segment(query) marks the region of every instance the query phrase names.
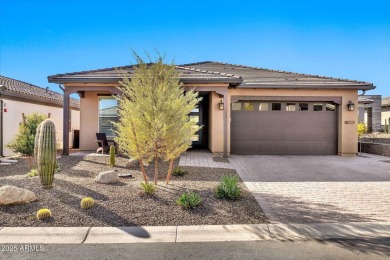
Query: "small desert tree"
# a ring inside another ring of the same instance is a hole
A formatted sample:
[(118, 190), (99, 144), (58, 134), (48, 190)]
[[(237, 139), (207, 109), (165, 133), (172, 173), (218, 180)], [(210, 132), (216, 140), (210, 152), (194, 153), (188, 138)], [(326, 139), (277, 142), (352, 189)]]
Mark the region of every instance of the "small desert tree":
[(121, 72), (122, 81), (120, 83), (123, 94), (118, 97), (120, 121), (116, 124), (117, 130), (117, 141), (121, 149), (133, 158), (139, 159), (145, 181), (146, 183), (147, 178), (142, 165), (143, 160), (150, 161), (154, 160), (155, 171), (154, 174), (154, 183), (157, 184), (158, 174), (158, 159), (170, 160), (170, 169), (166, 180), (168, 180), (172, 166), (173, 160), (190, 147), (192, 137), (199, 128), (188, 116), (190, 112), (196, 105), (199, 101), (195, 92), (191, 90), (185, 93), (183, 88), (179, 81), (180, 74), (176, 71), (174, 64), (164, 64), (164, 58), (160, 54), (156, 60), (148, 64), (144, 62), (140, 56), (133, 52), (135, 58), (138, 64), (134, 66), (134, 70), (132, 74)]
[(22, 123), (20, 124), (18, 132), (9, 144), (5, 145), (9, 148), (15, 153), (19, 153), (25, 156), (28, 156), (29, 160), (29, 164), (30, 170), (32, 167), (31, 157), (34, 153), (34, 147), (36, 130), (39, 124), (47, 118), (46, 115), (41, 114), (37, 113), (33, 113), (28, 115), (24, 118)]
[(368, 130), (368, 129), (365, 123), (363, 122), (359, 123), (358, 124), (358, 128), (357, 126), (358, 133), (359, 145), (359, 149), (361, 153), (361, 139), (362, 135), (366, 134)]
[(178, 158), (183, 153), (192, 145), (192, 139), (199, 127), (195, 121), (192, 121), (188, 115), (196, 106), (200, 99), (197, 99), (197, 93), (190, 91), (184, 92), (183, 88), (176, 85), (172, 85), (169, 93), (171, 96), (170, 100), (174, 101), (166, 105), (164, 113), (167, 116), (166, 121), (166, 126), (164, 134), (165, 148), (163, 151), (163, 159), (170, 162), (166, 180), (166, 184), (168, 184), (170, 180), (174, 159)]

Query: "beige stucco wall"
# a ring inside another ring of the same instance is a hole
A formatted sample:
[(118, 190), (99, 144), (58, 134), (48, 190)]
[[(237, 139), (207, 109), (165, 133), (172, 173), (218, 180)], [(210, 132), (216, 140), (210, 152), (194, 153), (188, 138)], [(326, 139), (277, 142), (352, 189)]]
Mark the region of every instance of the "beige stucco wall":
[[(358, 103), (358, 94), (357, 90), (293, 90), (271, 89), (229, 89), (228, 96), (228, 104), (230, 104), (231, 96), (282, 96), (323, 96), (342, 97), (342, 103), (339, 107), (338, 120), (339, 127), (338, 132), (338, 154), (344, 156), (357, 155), (357, 125), (358, 115), (357, 109), (352, 112), (347, 110), (347, 104), (350, 100), (356, 104)], [(230, 152), (230, 127), (228, 127), (228, 152)], [(229, 126), (230, 124), (230, 105), (228, 110)], [(345, 121), (353, 121), (353, 124), (346, 124)], [(222, 116), (220, 118), (214, 120), (222, 120)]]
[(213, 92), (211, 92), (209, 98), (209, 108), (210, 106), (209, 115), (209, 150), (216, 153), (222, 153), (223, 151), (223, 111), (218, 109), (218, 103), (219, 103), (221, 99), (217, 93)]
[(96, 134), (98, 131), (98, 95), (97, 97), (98, 92), (85, 92), (84, 98), (80, 98), (80, 109), (81, 113), (80, 118), (80, 150), (96, 150), (97, 146), (96, 141)]
[[(4, 146), (9, 143), (16, 134), (18, 132), (19, 124), (23, 121), (22, 114), (28, 115), (35, 112), (40, 113), (47, 115), (51, 113), (51, 118), (54, 122), (56, 127), (56, 137), (58, 142), (62, 145), (63, 127), (63, 109), (59, 107), (52, 106), (12, 100), (3, 97), (4, 102), (4, 106), (7, 110), (7, 112), (3, 113), (3, 144), (4, 142), (3, 154), (8, 157), (14, 153), (10, 150)], [(71, 126), (72, 130), (70, 133), (70, 140), (69, 145), (71, 146), (73, 143), (73, 129), (80, 129), (80, 111), (76, 110), (72, 110)]]

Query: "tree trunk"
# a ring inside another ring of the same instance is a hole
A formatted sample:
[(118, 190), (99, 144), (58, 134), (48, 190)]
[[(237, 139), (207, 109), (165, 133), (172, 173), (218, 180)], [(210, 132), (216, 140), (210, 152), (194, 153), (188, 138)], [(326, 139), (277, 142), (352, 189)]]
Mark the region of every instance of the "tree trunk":
[(158, 157), (155, 157), (155, 165), (154, 180), (154, 184), (157, 185), (158, 175)]
[(170, 184), (169, 183), (172, 171), (173, 164), (174, 160), (172, 158), (170, 161), (168, 172), (166, 181), (166, 185)]
[(147, 184), (148, 180), (145, 170), (145, 168), (144, 168), (142, 159), (139, 159), (139, 161), (141, 169), (143, 176), (145, 184), (146, 182)]

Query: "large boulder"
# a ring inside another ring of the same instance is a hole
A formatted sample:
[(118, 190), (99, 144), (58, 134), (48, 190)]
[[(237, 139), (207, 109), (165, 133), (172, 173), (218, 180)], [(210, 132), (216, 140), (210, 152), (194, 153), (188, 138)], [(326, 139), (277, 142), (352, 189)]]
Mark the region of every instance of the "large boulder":
[(5, 185), (5, 186), (0, 187), (0, 205), (8, 205), (25, 204), (37, 200), (36, 195), (32, 192), (28, 190), (21, 188), (9, 185)]
[(107, 184), (119, 182), (119, 178), (118, 173), (114, 170), (109, 171), (101, 172), (96, 176), (95, 181), (98, 183)]

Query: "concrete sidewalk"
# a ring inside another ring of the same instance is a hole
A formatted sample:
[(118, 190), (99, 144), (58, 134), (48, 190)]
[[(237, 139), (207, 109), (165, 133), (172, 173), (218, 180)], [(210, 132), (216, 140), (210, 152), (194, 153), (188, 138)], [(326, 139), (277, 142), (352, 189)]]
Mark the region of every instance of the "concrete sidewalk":
[(207, 242), (240, 241), (277, 240), (283, 241), (290, 240), (315, 240), (338, 239), (355, 239), (390, 238), (390, 222), (355, 222), (353, 223), (331, 223), (297, 224), (264, 224), (242, 225), (216, 225), (194, 226), (164, 226), (128, 227), (4, 227), (0, 228), (0, 244), (97, 244), (110, 243), (108, 244), (125, 243), (184, 242)]

